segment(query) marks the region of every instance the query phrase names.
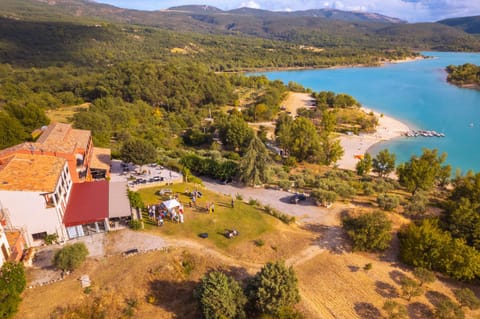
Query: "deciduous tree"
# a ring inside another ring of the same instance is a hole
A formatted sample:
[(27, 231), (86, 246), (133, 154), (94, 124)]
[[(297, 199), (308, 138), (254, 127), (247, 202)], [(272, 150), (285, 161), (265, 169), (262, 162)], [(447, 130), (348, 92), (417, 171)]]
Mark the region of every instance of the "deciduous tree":
[(132, 139), (125, 142), (121, 148), (120, 153), (121, 159), (125, 162), (130, 163), (134, 163), (139, 165), (143, 165), (148, 163), (152, 163), (156, 161), (157, 157), (156, 151), (152, 144), (140, 139)]
[(356, 169), (357, 175), (361, 176), (368, 175), (372, 169), (372, 165), (373, 165), (371, 156), (369, 153), (365, 153), (364, 155), (356, 165)]
[(438, 155), (438, 149), (431, 150), (427, 149), (423, 149), (423, 154), (419, 157), (413, 155), (409, 161), (400, 165), (397, 169), (397, 173), (399, 177), (399, 182), (409, 190), (413, 195), (419, 190), (430, 191), (439, 177), (442, 170), (445, 170), (442, 165), (446, 158), (446, 153)]
[(373, 172), (377, 173), (379, 176), (383, 177), (389, 174), (394, 171), (395, 167), (395, 165), (396, 155), (389, 152), (388, 149), (383, 149), (385, 150), (380, 151), (372, 161), (373, 168)]

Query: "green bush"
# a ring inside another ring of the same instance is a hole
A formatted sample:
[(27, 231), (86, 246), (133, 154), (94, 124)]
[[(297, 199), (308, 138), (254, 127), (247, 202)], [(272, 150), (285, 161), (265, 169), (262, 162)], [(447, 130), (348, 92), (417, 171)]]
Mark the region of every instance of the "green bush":
[(264, 240), (260, 239), (256, 239), (255, 241), (254, 239), (254, 242), (257, 247), (261, 247), (264, 246), (265, 243)]
[(325, 190), (319, 189), (320, 190), (311, 191), (313, 192), (309, 195), (316, 201), (317, 204), (324, 205), (335, 202), (337, 198), (337, 193), (332, 191)]
[(374, 212), (361, 215), (357, 217), (345, 217), (343, 220), (343, 226), (349, 236), (353, 242), (353, 249), (361, 251), (382, 251), (388, 248), (390, 244), (392, 224), (387, 218), (386, 214), (382, 212)]
[(71, 244), (67, 245), (55, 253), (54, 258), (54, 263), (56, 267), (62, 270), (67, 271), (72, 271), (80, 266), (85, 260), (89, 253), (89, 252), (85, 244), (80, 242), (80, 243)]
[(142, 227), (142, 221), (137, 219), (132, 219), (129, 221), (129, 225), (132, 230), (140, 230)]
[(283, 190), (287, 190), (291, 188), (291, 181), (287, 180), (280, 180), (278, 183), (278, 184)]
[(370, 196), (374, 194), (375, 192), (373, 187), (371, 183), (366, 182), (364, 183), (363, 184), (363, 194), (366, 196)]
[(50, 245), (54, 243), (58, 240), (58, 234), (54, 233), (52, 234), (47, 234), (44, 239), (45, 244)]
[(385, 193), (394, 190), (394, 186), (390, 183), (382, 179), (377, 179), (375, 183), (373, 183), (373, 187), (376, 193)]
[(380, 194), (377, 198), (377, 203), (381, 209), (388, 211), (391, 211), (397, 207), (399, 206), (400, 201), (398, 197), (394, 195), (384, 194)]
[(248, 204), (252, 206), (256, 206), (259, 205), (259, 201), (255, 199), (250, 198)]

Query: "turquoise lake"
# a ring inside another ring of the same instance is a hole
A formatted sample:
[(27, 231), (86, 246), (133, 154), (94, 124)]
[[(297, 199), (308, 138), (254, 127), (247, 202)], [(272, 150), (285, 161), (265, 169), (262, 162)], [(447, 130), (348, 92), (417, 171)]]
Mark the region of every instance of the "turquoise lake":
[(435, 148), (448, 154), (447, 161), (454, 169), (459, 168), (464, 172), (470, 169), (480, 173), (480, 91), (455, 87), (447, 83), (445, 67), (451, 64), (456, 65), (467, 63), (480, 64), (480, 53), (455, 53), (423, 52), (423, 54), (434, 58), (411, 62), (385, 65), (380, 67), (367, 67), (273, 72), (261, 73), (273, 80), (281, 80), (287, 84), (291, 80), (315, 91), (331, 91), (350, 94), (367, 107), (401, 120), (413, 129), (435, 130), (446, 134), (445, 138), (418, 137), (414, 138), (402, 138), (378, 144), (369, 151), (373, 154), (386, 147), (397, 155), (397, 164), (406, 161), (414, 154), (421, 154), (423, 148)]

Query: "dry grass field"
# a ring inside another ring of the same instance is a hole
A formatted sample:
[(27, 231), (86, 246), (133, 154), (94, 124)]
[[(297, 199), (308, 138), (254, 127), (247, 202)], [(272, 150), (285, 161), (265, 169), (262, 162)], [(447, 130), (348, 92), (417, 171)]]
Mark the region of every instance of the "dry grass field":
[(46, 114), (49, 119), (53, 122), (66, 123), (71, 123), (72, 121), (73, 115), (83, 109), (87, 109), (90, 107), (90, 103), (84, 103), (84, 104), (72, 106), (66, 106), (55, 109), (50, 109), (46, 111)]
[[(50, 285), (26, 290), (17, 318), (27, 319), (48, 318), (58, 308), (83, 304), (86, 308), (106, 312), (106, 318), (124, 318), (130, 301), (135, 300), (134, 318), (200, 318), (192, 297), (193, 290), (202, 274), (213, 269), (221, 269), (241, 280), (255, 273), (266, 259), (276, 259), (269, 253), (272, 249), (266, 245), (262, 247), (242, 245), (231, 255), (212, 248), (205, 248), (197, 243), (189, 245), (187, 240), (175, 242), (189, 248), (175, 247), (164, 252), (158, 251), (127, 257), (116, 255), (103, 258), (91, 259), (63, 281)], [(281, 259), (286, 259), (288, 264), (293, 265), (298, 277), (302, 299), (298, 306), (307, 318), (381, 318), (386, 315), (381, 307), (386, 300), (392, 299), (407, 306), (410, 319), (433, 318), (432, 311), (441, 298), (455, 299), (451, 289), (458, 284), (443, 280), (427, 285), (425, 294), (408, 301), (401, 296), (400, 278), (413, 275), (390, 258), (391, 252), (379, 257), (368, 254), (351, 253), (340, 228), (315, 226), (275, 234), (270, 234), (266, 240), (291, 247), (279, 253)], [(89, 274), (94, 286), (88, 294), (80, 287), (79, 276)], [(313, 241), (302, 241), (304, 231), (310, 231)], [(467, 312), (467, 318), (479, 318), (480, 312)], [(373, 267), (367, 271), (362, 268), (369, 262)]]
[[(193, 290), (202, 275), (211, 270), (223, 270), (239, 280), (245, 280), (255, 273), (268, 261), (281, 259), (294, 268), (298, 276), (301, 300), (297, 307), (307, 319), (350, 318), (386, 318), (386, 313), (382, 308), (385, 301), (393, 300), (407, 307), (410, 319), (434, 319), (433, 311), (442, 299), (456, 300), (452, 290), (464, 285), (444, 278), (425, 286), (425, 293), (408, 301), (402, 294), (400, 282), (404, 276), (413, 278), (412, 271), (397, 262), (398, 240), (393, 235), (391, 248), (381, 255), (358, 253), (353, 253), (338, 220), (327, 225), (311, 224), (286, 225), (267, 215), (256, 218), (258, 225), (251, 220), (245, 221), (264, 230), (257, 234), (240, 236), (236, 242), (222, 243), (222, 238), (201, 239), (180, 229), (183, 225), (171, 223), (159, 228), (149, 227), (142, 232), (120, 231), (107, 234), (104, 240), (105, 256), (92, 258), (64, 280), (50, 285), (25, 290), (17, 319), (74, 318), (60, 315), (67, 308), (81, 310), (85, 318), (94, 318), (87, 315), (89, 311), (105, 314), (104, 318), (201, 318), (192, 296)], [(204, 200), (214, 200), (220, 208), (213, 214), (199, 214), (195, 217), (193, 212), (186, 212), (192, 223), (187, 229), (194, 231), (197, 224), (214, 229), (230, 214), (247, 213), (257, 217), (256, 208), (244, 203), (235, 203), (235, 210), (227, 205), (221, 206), (229, 197), (204, 191)], [(135, 243), (138, 248), (142, 240), (150, 243), (156, 239), (169, 249), (140, 254), (125, 258), (118, 254)], [(83, 290), (78, 279), (82, 274), (88, 274), (93, 282), (92, 290)], [(409, 221), (399, 214), (389, 213), (395, 230)], [(348, 209), (358, 213), (376, 208), (359, 202)], [(154, 190), (146, 190), (141, 194), (152, 201), (158, 201)], [(466, 319), (480, 318), (480, 311), (466, 311)], [(28, 277), (32, 278), (35, 270), (28, 270)], [(474, 286), (468, 286), (479, 295), (479, 289)], [(371, 269), (364, 270), (366, 264), (371, 264)], [(259, 245), (254, 239), (261, 239), (263, 244)], [(184, 192), (184, 188), (175, 191)], [(261, 226), (265, 222), (270, 226)]]

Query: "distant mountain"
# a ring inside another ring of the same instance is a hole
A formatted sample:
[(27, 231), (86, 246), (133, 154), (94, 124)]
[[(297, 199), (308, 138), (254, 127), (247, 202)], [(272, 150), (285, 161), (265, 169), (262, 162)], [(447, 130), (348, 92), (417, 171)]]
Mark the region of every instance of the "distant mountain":
[(194, 13), (219, 13), (224, 11), (220, 9), (212, 6), (206, 5), (185, 5), (183, 6), (177, 6), (168, 8), (168, 10), (172, 11), (176, 11)]
[(450, 26), (464, 31), (471, 34), (480, 34), (480, 16), (473, 16), (469, 17), (453, 18), (438, 21), (438, 23)]
[(310, 10), (293, 12), (293, 14), (301, 16), (308, 16), (317, 17), (347, 21), (361, 21), (372, 22), (395, 23), (406, 23), (406, 21), (396, 18), (383, 15), (377, 13), (352, 11), (344, 11), (333, 9), (314, 9)]
[(53, 21), (86, 23), (95, 25), (99, 23), (116, 23), (158, 28), (180, 32), (201, 34), (247, 36), (288, 42), (294, 44), (330, 48), (349, 47), (353, 49), (360, 47), (370, 48), (374, 47), (388, 50), (398, 47), (419, 50), (456, 50), (475, 51), (480, 48), (480, 39), (463, 31), (475, 33), (477, 17), (473, 17), (468, 20), (451, 19), (438, 23), (422, 23), (410, 24), (398, 19), (374, 13), (322, 9), (288, 12), (279, 12), (248, 8), (242, 8), (226, 11), (212, 6), (200, 5), (177, 6), (164, 10), (152, 11), (130, 10), (84, 0), (0, 0), (0, 17), (17, 20), (32, 21)]
[(345, 11), (334, 9), (315, 9), (300, 11), (271, 11), (259, 9), (244, 7), (227, 11), (223, 11), (215, 7), (207, 6), (190, 5), (188, 6), (184, 6), (168, 8), (167, 10), (176, 11), (180, 11), (199, 14), (200, 13), (227, 13), (231, 15), (245, 15), (259, 17), (266, 17), (270, 18), (275, 17), (311, 17), (345, 21), (357, 22), (361, 21), (368, 22), (395, 23), (405, 23), (405, 21), (397, 18), (385, 16), (380, 14), (367, 12), (359, 12)]

